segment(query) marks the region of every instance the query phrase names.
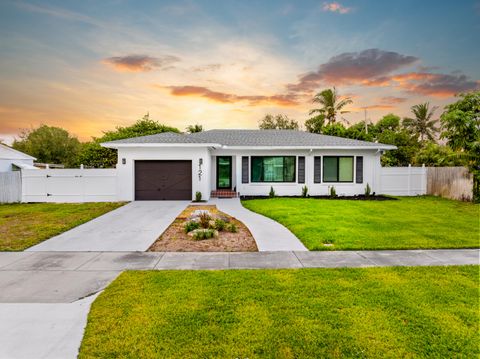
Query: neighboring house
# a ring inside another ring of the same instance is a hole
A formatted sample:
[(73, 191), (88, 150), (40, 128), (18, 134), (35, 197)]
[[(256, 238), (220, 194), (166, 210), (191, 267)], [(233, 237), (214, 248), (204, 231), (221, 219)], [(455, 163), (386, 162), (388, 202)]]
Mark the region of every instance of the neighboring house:
[(192, 200), (198, 190), (204, 199), (220, 196), (249, 195), (268, 195), (272, 185), (277, 195), (300, 195), (303, 186), (307, 185), (310, 195), (328, 195), (330, 186), (334, 186), (338, 194), (346, 195), (363, 194), (367, 183), (371, 186), (372, 191), (378, 191), (379, 187), (381, 166), (380, 158), (383, 151), (395, 149), (395, 146), (323, 135), (293, 130), (212, 130), (191, 134), (164, 133), (103, 143), (104, 147), (118, 149), (118, 188), (119, 200)]
[(33, 163), (36, 158), (16, 150), (12, 148), (2, 144), (0, 144), (0, 172), (7, 172), (22, 169), (35, 169)]

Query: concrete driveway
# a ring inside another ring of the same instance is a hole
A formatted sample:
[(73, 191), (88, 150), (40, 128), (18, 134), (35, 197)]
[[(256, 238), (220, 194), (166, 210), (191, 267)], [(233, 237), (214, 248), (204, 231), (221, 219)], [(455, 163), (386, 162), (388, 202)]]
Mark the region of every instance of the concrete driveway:
[(186, 201), (135, 201), (101, 216), (30, 248), (26, 251), (128, 251), (145, 251), (171, 223), (176, 217), (190, 202)]

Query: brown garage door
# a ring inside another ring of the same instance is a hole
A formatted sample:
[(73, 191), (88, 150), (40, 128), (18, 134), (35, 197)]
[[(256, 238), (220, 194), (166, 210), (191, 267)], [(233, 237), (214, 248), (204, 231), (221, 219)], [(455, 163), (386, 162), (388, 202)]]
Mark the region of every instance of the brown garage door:
[(191, 161), (145, 161), (135, 161), (135, 200), (191, 200), (192, 196), (192, 165)]

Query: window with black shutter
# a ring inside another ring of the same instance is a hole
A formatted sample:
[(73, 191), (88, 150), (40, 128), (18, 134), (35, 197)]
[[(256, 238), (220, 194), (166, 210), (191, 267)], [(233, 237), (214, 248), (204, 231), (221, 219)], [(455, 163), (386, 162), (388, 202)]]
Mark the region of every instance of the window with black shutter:
[(314, 183), (321, 183), (321, 157), (319, 156), (315, 156), (314, 159)]
[(357, 156), (356, 159), (356, 183), (363, 183), (363, 156)]
[(299, 156), (298, 159), (298, 183), (305, 183), (305, 157), (303, 156)]

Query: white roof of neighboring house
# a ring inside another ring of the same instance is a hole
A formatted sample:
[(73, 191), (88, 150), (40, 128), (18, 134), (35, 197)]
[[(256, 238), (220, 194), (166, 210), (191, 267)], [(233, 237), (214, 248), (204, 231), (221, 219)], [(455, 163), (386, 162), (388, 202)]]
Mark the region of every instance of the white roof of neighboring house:
[(0, 144), (0, 160), (2, 159), (17, 160), (35, 160), (36, 158), (14, 149), (2, 144)]
[(12, 165), (21, 169), (34, 169), (39, 170), (39, 168), (29, 164), (16, 161), (12, 161)]

